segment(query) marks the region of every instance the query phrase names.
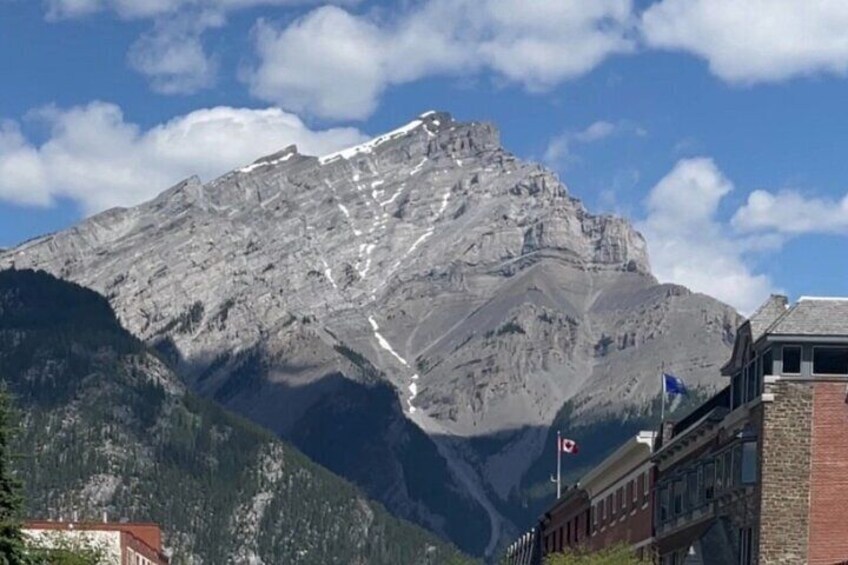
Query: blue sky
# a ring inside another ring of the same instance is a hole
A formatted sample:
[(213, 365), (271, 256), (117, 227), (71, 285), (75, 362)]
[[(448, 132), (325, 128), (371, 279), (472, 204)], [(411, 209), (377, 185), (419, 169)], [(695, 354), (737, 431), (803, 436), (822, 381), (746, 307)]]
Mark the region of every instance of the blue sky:
[(0, 0), (0, 246), (11, 246), (33, 236), (64, 228), (109, 206), (138, 204), (193, 173), (207, 179), (294, 142), (306, 153), (325, 153), (401, 125), (428, 109), (447, 110), (460, 120), (489, 120), (499, 125), (505, 147), (522, 157), (541, 161), (556, 171), (590, 211), (624, 214), (645, 234), (657, 277), (717, 296), (747, 313), (773, 291), (792, 295), (848, 295), (848, 188), (844, 150), (848, 126), (848, 53), (843, 30), (848, 28), (848, 5), (824, 0), (663, 0), (632, 2), (625, 0), (420, 0), (399, 2), (263, 0)]

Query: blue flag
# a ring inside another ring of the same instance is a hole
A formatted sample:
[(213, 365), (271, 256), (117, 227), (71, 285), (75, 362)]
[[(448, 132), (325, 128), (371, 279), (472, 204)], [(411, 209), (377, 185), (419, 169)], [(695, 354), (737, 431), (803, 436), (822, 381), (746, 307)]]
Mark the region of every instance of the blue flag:
[(688, 392), (685, 384), (683, 380), (671, 374), (663, 373), (664, 385), (664, 389), (665, 393), (669, 394), (686, 395)]

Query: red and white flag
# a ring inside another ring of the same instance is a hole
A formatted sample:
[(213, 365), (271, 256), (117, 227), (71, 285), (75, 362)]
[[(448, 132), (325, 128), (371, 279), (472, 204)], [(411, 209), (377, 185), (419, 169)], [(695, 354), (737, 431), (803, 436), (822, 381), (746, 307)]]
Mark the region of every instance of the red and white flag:
[(563, 438), (561, 438), (559, 448), (562, 453), (571, 454), (577, 454), (579, 450), (578, 444), (574, 440)]

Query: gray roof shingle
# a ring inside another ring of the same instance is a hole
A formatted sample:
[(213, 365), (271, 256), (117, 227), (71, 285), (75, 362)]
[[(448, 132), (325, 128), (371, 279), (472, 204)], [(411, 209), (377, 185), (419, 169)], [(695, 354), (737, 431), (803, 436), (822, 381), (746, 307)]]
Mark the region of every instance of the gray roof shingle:
[(749, 318), (752, 337), (752, 341), (757, 341), (775, 321), (787, 312), (788, 304), (788, 299), (785, 295), (772, 294), (767, 301), (762, 304)]
[(815, 335), (848, 336), (848, 298), (802, 298), (767, 328), (764, 333), (775, 335)]

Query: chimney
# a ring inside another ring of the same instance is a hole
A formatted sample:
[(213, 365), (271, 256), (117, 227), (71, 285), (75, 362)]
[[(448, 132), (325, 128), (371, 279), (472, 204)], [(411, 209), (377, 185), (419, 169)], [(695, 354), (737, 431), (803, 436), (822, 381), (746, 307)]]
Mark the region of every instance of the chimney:
[(667, 421), (662, 422), (661, 433), (661, 445), (665, 445), (669, 443), (673, 437), (673, 433), (675, 422), (670, 420), (665, 420)]

